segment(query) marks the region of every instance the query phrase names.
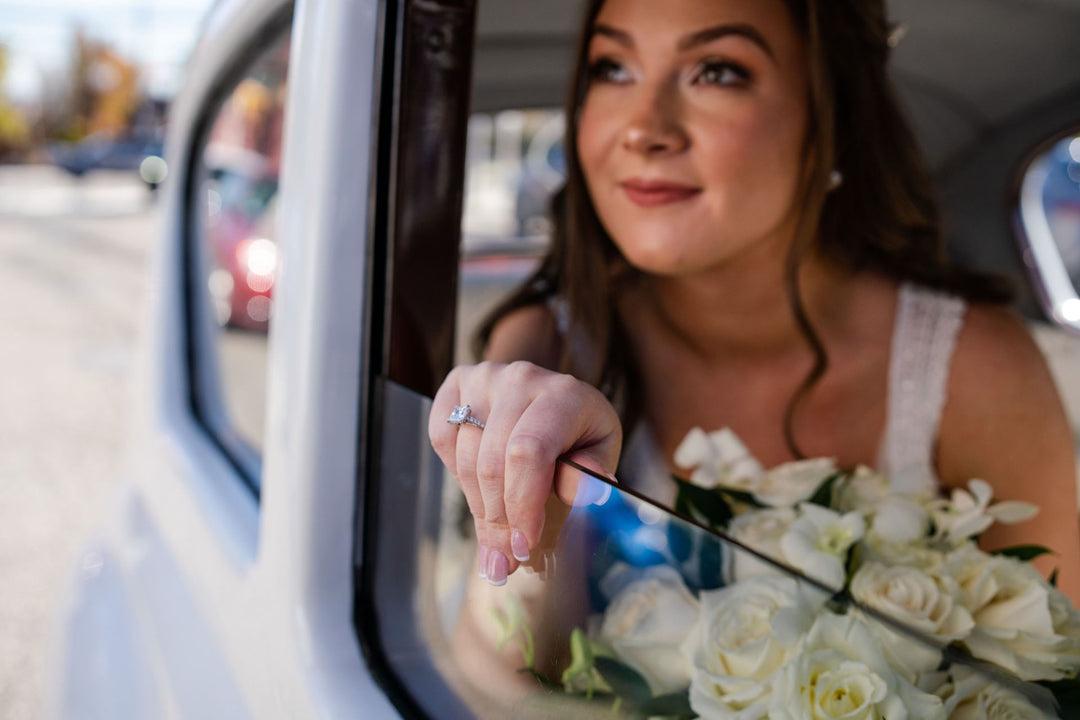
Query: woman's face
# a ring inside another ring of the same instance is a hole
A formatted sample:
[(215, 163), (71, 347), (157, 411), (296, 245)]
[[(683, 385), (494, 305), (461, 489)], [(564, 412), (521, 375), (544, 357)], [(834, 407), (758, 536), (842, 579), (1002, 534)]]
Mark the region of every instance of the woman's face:
[(580, 160), (593, 203), (607, 231), (630, 262), (645, 271), (663, 275), (684, 275), (716, 267), (755, 248), (782, 259), (797, 222), (796, 191), (802, 172), (808, 89), (803, 40), (782, 0), (607, 0), (599, 13), (587, 55), (591, 79), (579, 120), (578, 141)]

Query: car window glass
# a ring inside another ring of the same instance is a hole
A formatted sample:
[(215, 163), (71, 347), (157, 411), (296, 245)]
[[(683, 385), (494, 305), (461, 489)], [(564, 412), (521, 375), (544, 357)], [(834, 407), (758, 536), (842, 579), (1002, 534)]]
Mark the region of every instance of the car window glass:
[[(806, 632), (820, 620), (821, 632), (859, 639), (844, 651), (881, 663), (881, 648), (900, 647), (921, 658), (941, 650), (904, 635), (892, 615), (846, 609), (818, 587), (786, 581), (781, 553), (768, 528), (792, 521), (778, 512), (741, 537), (750, 550), (736, 546), (632, 494), (583, 475), (577, 501), (571, 508), (549, 501), (545, 537), (527, 568), (515, 573), (504, 587), (494, 588), (478, 578), (477, 547), (472, 520), (462, 494), (425, 439), (430, 401), (394, 383), (384, 382), (380, 478), (395, 478), (394, 491), (379, 497), (374, 587), (377, 629), (392, 671), (421, 711), (429, 717), (615, 717), (689, 716), (687, 696), (660, 698), (697, 678), (696, 689), (715, 687), (702, 672), (723, 679), (723, 663), (779, 662), (784, 652), (772, 646), (723, 659), (686, 651), (688, 637), (709, 638), (726, 632), (731, 642), (762, 641), (772, 632), (768, 609), (724, 601), (734, 615), (707, 628), (699, 624), (718, 607), (714, 594), (739, 585), (730, 581), (760, 575), (773, 578), (786, 603), (801, 609), (787, 618), (796, 632)], [(548, 242), (547, 205), (564, 172), (559, 115), (514, 111), (473, 117), (470, 127), (456, 337), (458, 362), (473, 362), (471, 340), (479, 321), (533, 271)], [(772, 703), (767, 683), (742, 683), (746, 692), (726, 707), (714, 706), (715, 716), (732, 716), (756, 703)], [(921, 678), (929, 689), (948, 696), (939, 683), (959, 682), (966, 664), (958, 660), (955, 672)], [(1011, 692), (1017, 688), (1007, 675), (981, 676), (981, 687)], [(691, 518), (702, 508), (683, 505), (679, 510)]]
[(563, 112), (559, 110), (506, 110), (494, 114), (478, 113), (471, 117), (468, 130), (466, 180), (462, 226), (462, 264), (459, 277), (458, 325), (455, 331), (457, 363), (474, 361), (470, 346), (476, 327), (486, 314), (533, 271), (548, 244), (551, 227), (548, 212), (550, 198), (563, 181), (565, 170), (562, 142), (564, 130)]
[[(977, 707), (989, 697), (1006, 698), (1022, 717), (1042, 717), (1036, 707), (1049, 701), (1046, 691), (987, 664), (977, 667), (947, 640), (960, 629), (897, 616), (893, 608), (903, 606), (904, 580), (885, 576), (864, 557), (868, 585), (895, 596), (881, 597), (853, 587), (860, 600), (854, 604), (839, 585), (809, 581), (792, 574), (764, 533), (773, 518), (736, 544), (631, 492), (582, 473), (573, 505), (549, 501), (543, 536), (528, 564), (499, 588), (477, 578), (476, 546), (460, 492), (428, 445), (409, 452), (406, 437), (424, 432), (431, 401), (390, 382), (383, 384), (385, 437), (379, 474), (398, 479), (394, 491), (378, 499), (378, 542), (374, 544), (376, 628), (391, 671), (424, 716), (432, 717), (624, 717), (767, 717), (767, 711), (812, 702), (816, 691), (843, 703), (866, 701), (844, 693), (873, 685), (901, 697), (912, 717), (933, 717), (943, 697)], [(839, 668), (858, 674), (834, 687), (827, 671)], [(944, 594), (934, 606), (935, 622), (949, 600)], [(920, 590), (945, 593), (933, 580)], [(919, 557), (901, 571), (916, 575)], [(800, 686), (822, 683), (815, 692), (800, 692)], [(758, 703), (760, 714), (736, 714)]]
[(193, 247), (193, 340), (196, 347), (196, 396), (198, 413), (219, 441), (257, 484), (263, 440), (266, 398), (267, 336), (273, 321), (274, 284), (278, 269), (276, 213), (280, 202), (279, 189), (289, 42), (286, 32), (261, 49), (226, 92), (210, 121), (197, 157)]

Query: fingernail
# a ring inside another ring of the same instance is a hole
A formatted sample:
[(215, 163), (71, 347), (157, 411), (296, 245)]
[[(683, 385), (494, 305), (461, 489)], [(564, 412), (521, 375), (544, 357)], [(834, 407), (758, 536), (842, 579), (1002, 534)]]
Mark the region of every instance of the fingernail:
[(508, 559), (502, 552), (496, 551), (491, 551), (489, 555), (487, 571), (487, 579), (490, 584), (494, 586), (501, 586), (506, 584), (508, 572)]
[(478, 557), (479, 577), (486, 579), (487, 577), (487, 573), (489, 553), (489, 549), (487, 545), (482, 545), (479, 548)]
[(520, 531), (516, 529), (512, 531), (510, 540), (512, 553), (516, 560), (523, 562), (528, 561), (530, 557), (529, 547), (524, 534)]

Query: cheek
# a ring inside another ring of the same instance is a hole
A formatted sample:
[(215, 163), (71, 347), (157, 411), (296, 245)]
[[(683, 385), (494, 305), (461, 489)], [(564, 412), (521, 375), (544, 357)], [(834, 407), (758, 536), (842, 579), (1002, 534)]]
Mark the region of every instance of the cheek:
[(603, 113), (595, 101), (587, 100), (582, 108), (577, 135), (578, 153), (581, 166), (590, 187), (603, 166), (606, 154), (617, 134), (612, 113)]
[(798, 115), (790, 110), (777, 109), (767, 112), (753, 112), (700, 126), (698, 134), (698, 147), (702, 149), (699, 168), (709, 185), (716, 190), (714, 200), (724, 206), (724, 215), (748, 228), (778, 221), (791, 209), (800, 177), (802, 164), (802, 124)]

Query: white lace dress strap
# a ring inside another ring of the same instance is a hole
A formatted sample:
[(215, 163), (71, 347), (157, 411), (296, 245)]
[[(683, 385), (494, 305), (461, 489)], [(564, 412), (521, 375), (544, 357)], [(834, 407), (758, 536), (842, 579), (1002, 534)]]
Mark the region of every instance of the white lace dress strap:
[(963, 323), (966, 305), (963, 300), (946, 294), (909, 284), (900, 287), (890, 358), (887, 420), (878, 467), (891, 478), (893, 488), (906, 492), (917, 492), (934, 489), (940, 483), (933, 465), (942, 411), (945, 403), (949, 370), (958, 335)]

